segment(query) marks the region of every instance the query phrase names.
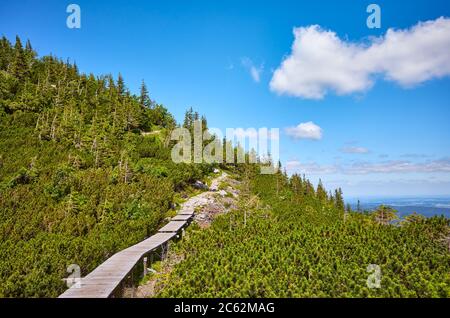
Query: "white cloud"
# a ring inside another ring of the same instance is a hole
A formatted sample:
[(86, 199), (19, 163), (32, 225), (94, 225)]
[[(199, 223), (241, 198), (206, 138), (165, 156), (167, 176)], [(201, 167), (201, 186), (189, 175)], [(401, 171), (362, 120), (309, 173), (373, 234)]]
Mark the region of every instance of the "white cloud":
[(329, 164), (331, 165), (321, 165), (313, 162), (311, 163), (302, 163), (296, 160), (288, 161), (286, 165), (287, 170), (292, 173), (294, 172), (312, 174), (330, 174), (339, 173), (351, 175), (376, 174), (405, 173), (450, 173), (450, 158), (442, 158), (444, 159), (416, 163), (416, 162), (396, 160), (372, 163), (370, 162), (359, 162), (349, 165)]
[(300, 161), (296, 160), (293, 160), (286, 162), (286, 170), (289, 172), (293, 172), (301, 174), (318, 175), (329, 174), (333, 174), (338, 172), (338, 167), (334, 165), (321, 165), (314, 162), (308, 163), (301, 163)]
[(246, 57), (245, 57), (241, 59), (241, 61), (242, 65), (248, 70), (253, 80), (258, 83), (260, 82), (260, 76), (263, 71), (264, 68), (263, 65), (258, 66), (260, 67), (255, 66), (252, 60)]
[(332, 31), (323, 30), (320, 26), (316, 25), (305, 27), (294, 28), (294, 40), (291, 53), (275, 71), (270, 83), (271, 90), (283, 94), (312, 99), (322, 99), (330, 90), (340, 95), (366, 91), (374, 85), (376, 75), (382, 75), (387, 80), (393, 81), (404, 87), (410, 87), (434, 78), (439, 78), (450, 75), (450, 19), (441, 17), (435, 20), (419, 23), (409, 29), (401, 30), (389, 29), (383, 37), (374, 37), (364, 42), (356, 43), (342, 40)]
[(399, 157), (405, 158), (418, 159), (424, 158), (428, 158), (431, 157), (430, 155), (418, 153), (406, 153), (408, 154), (404, 154)]
[(366, 179), (344, 183), (340, 183), (328, 182), (324, 179), (324, 184), (326, 188), (342, 187), (344, 194), (347, 198), (352, 197), (356, 199), (355, 197), (363, 198), (367, 199), (367, 196), (383, 197), (402, 196), (417, 196), (421, 197), (425, 195), (433, 195), (431, 196), (443, 195), (448, 196), (450, 192), (450, 182), (447, 180), (430, 180), (430, 178), (415, 178), (411, 179), (401, 178), (383, 178), (383, 180), (366, 180)]
[(285, 131), (287, 135), (295, 139), (305, 139), (320, 140), (322, 137), (322, 128), (310, 121), (309, 122), (301, 123), (298, 125), (294, 127), (289, 127), (285, 128)]
[(399, 160), (395, 161), (389, 161), (378, 163), (356, 163), (348, 167), (343, 167), (343, 172), (349, 174), (358, 174), (381, 173), (431, 173), (435, 172), (446, 173), (450, 173), (450, 159), (442, 159), (440, 160), (428, 161), (419, 163), (415, 163), (410, 161), (403, 161)]
[(361, 147), (351, 146), (347, 146), (349, 147), (345, 147), (341, 148), (341, 152), (351, 154), (365, 154), (369, 153), (369, 150), (367, 148)]

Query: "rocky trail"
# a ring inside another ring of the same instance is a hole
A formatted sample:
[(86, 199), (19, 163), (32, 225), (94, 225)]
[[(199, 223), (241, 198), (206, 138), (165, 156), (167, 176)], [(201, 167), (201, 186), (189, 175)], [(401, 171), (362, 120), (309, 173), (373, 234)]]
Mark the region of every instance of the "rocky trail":
[[(181, 205), (181, 209), (194, 209), (194, 222), (198, 224), (202, 229), (208, 227), (217, 215), (226, 213), (237, 208), (238, 200), (240, 191), (239, 188), (240, 182), (231, 178), (227, 173), (223, 172), (220, 176), (213, 179), (210, 185), (206, 191), (190, 198)], [(167, 257), (159, 264), (158, 271), (154, 271), (148, 280), (137, 288), (133, 297), (142, 298), (147, 298), (155, 296), (158, 292), (157, 287), (163, 278), (169, 274), (174, 266), (183, 260), (183, 255), (178, 255), (174, 252), (169, 250)], [(189, 239), (187, 236), (183, 239)]]

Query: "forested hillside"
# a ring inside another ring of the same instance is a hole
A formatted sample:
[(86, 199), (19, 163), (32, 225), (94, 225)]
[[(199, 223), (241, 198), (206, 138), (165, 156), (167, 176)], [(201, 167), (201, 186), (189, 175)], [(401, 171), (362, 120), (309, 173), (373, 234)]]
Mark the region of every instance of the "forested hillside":
[[(442, 217), (425, 218), (415, 215), (396, 223), (391, 222), (395, 219), (395, 211), (387, 207), (381, 207), (371, 214), (355, 212), (345, 208), (341, 192), (327, 193), (321, 184), (315, 189), (308, 180), (297, 175), (290, 178), (283, 174), (267, 175), (245, 173), (241, 209), (232, 213), (218, 217), (208, 230), (189, 228), (187, 238), (176, 245), (176, 253), (185, 256), (185, 260), (176, 266), (169, 277), (159, 285), (161, 297), (450, 297), (449, 220)], [(380, 266), (380, 285), (376, 284), (374, 265)]]
[[(49, 55), (38, 59), (29, 41), (24, 47), (18, 37), (13, 46), (4, 36), (0, 41), (0, 297), (20, 297), (57, 296), (66, 288), (62, 278), (67, 277), (66, 268), (72, 263), (80, 265), (83, 276), (114, 253), (143, 239), (156, 231), (182, 191), (187, 191), (190, 183), (203, 177), (211, 171), (212, 165), (174, 164), (170, 158), (170, 132), (177, 124), (165, 107), (150, 99), (145, 83), (137, 97), (129, 92), (121, 75), (115, 80), (112, 75), (100, 76), (81, 74), (74, 63), (65, 62)], [(189, 111), (187, 126), (190, 120), (198, 118), (198, 114)]]
[[(122, 76), (81, 74), (74, 63), (49, 56), (38, 58), (29, 41), (23, 46), (19, 37), (13, 46), (4, 36), (0, 41), (0, 297), (55, 297), (65, 290), (66, 267), (78, 263), (84, 276), (114, 253), (146, 238), (162, 226), (181, 198), (190, 192), (192, 183), (207, 177), (215, 169), (215, 164), (175, 164), (171, 159), (170, 132), (179, 125), (164, 106), (151, 99), (144, 81), (139, 95), (129, 93)], [(396, 222), (395, 210), (383, 206), (373, 213), (356, 212), (345, 206), (342, 191), (327, 192), (320, 183), (316, 189), (304, 176), (282, 174), (260, 175), (257, 167), (245, 164), (234, 167), (231, 173), (241, 180), (240, 209), (217, 217), (208, 229), (191, 226), (186, 238), (174, 245), (175, 252), (186, 257), (162, 283), (159, 296), (188, 297), (450, 297), (449, 220), (442, 217), (424, 218), (416, 214)], [(371, 264), (381, 268), (381, 288), (370, 288), (366, 285)], [(207, 130), (207, 119), (189, 109), (182, 125), (192, 131), (194, 122), (198, 119)]]

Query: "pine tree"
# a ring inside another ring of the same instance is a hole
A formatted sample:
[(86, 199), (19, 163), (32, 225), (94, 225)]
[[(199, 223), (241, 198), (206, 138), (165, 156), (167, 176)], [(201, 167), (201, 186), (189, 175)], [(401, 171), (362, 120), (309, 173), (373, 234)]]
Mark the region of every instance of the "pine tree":
[(295, 197), (299, 197), (303, 195), (303, 185), (301, 177), (297, 174), (294, 174), (291, 178), (291, 186), (293, 189), (296, 195)]
[(117, 83), (117, 89), (119, 96), (124, 97), (126, 94), (126, 89), (123, 77), (122, 77), (121, 73), (119, 73)]
[(141, 85), (139, 101), (141, 106), (147, 108), (151, 108), (152, 104), (152, 103), (149, 97), (149, 93), (145, 83), (143, 79)]
[(340, 211), (344, 211), (345, 209), (345, 208), (342, 191), (341, 188), (339, 188), (335, 190), (335, 205)]
[(330, 190), (328, 194), (329, 200), (330, 203), (334, 205), (336, 205), (336, 203), (335, 199), (331, 190)]
[(417, 223), (422, 222), (426, 219), (425, 218), (424, 216), (417, 213), (418, 212), (413, 212), (413, 213), (404, 217), (404, 222), (411, 223)]
[(36, 57), (36, 53), (33, 49), (30, 40), (28, 39), (26, 43), (25, 50), (24, 52), (28, 67), (31, 67), (32, 64), (35, 57)]
[(4, 36), (3, 36), (0, 41), (0, 70), (8, 70), (8, 67), (11, 60), (13, 56), (13, 50), (11, 44), (8, 39)]
[(318, 199), (322, 202), (326, 201), (327, 199), (327, 193), (322, 183), (321, 179), (319, 179), (319, 182), (317, 188), (316, 195)]
[(113, 91), (117, 90), (116, 89), (116, 86), (112, 75), (110, 74), (106, 76), (106, 77), (108, 84), (108, 89), (110, 92), (110, 96), (112, 95)]
[(201, 116), (202, 127), (202, 131), (204, 131), (208, 129), (207, 120), (205, 116)]
[(376, 222), (384, 225), (388, 225), (391, 221), (398, 219), (397, 212), (396, 210), (388, 206), (384, 205), (380, 205), (372, 214)]
[(304, 193), (305, 196), (311, 196), (315, 195), (315, 191), (313, 186), (311, 182), (303, 175)]
[(28, 71), (27, 62), (26, 63), (26, 58), (21, 41), (19, 37), (20, 36), (16, 36), (16, 41), (14, 49), (14, 58), (11, 65), (11, 73), (20, 80), (24, 78)]
[(25, 51), (27, 52), (31, 52), (33, 51), (32, 48), (30, 40), (28, 39), (26, 43)]
[(72, 68), (73, 66), (73, 70), (75, 77), (77, 76), (79, 71), (78, 72), (78, 67), (76, 63), (77, 62), (74, 62)]
[(194, 115), (193, 110), (191, 106), (185, 113), (185, 115), (183, 123), (183, 127), (188, 129), (190, 130), (194, 129), (193, 128)]

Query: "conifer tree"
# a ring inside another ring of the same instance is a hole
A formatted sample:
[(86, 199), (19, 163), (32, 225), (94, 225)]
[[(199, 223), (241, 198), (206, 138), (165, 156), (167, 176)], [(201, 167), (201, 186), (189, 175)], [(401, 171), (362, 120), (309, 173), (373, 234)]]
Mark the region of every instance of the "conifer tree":
[(4, 35), (0, 40), (0, 70), (8, 70), (8, 67), (13, 55), (13, 50), (9, 41)]
[(122, 73), (119, 73), (117, 83), (117, 89), (119, 96), (124, 97), (126, 92), (126, 90), (124, 80), (121, 74)]
[(32, 48), (30, 40), (28, 39), (26, 43), (25, 51), (27, 52), (31, 52), (33, 51)]
[(322, 202), (326, 201), (327, 199), (327, 193), (322, 183), (321, 179), (319, 179), (319, 182), (317, 187), (316, 194), (317, 198)]
[(298, 196), (304, 195), (303, 194), (303, 186), (301, 177), (297, 174), (294, 174), (291, 178), (291, 184), (294, 191), (297, 195)]
[(149, 93), (145, 83), (143, 79), (141, 85), (139, 101), (141, 106), (147, 108), (151, 108), (151, 101), (149, 97)]
[(342, 191), (341, 188), (339, 188), (335, 190), (335, 205), (340, 211), (344, 211), (345, 209), (345, 208)]
[(404, 217), (404, 222), (411, 223), (417, 223), (422, 222), (426, 219), (425, 218), (424, 216), (417, 213), (418, 212), (413, 212), (413, 213)]
[(28, 70), (26, 59), (22, 44), (20, 39), (19, 36), (16, 36), (16, 41), (14, 49), (14, 58), (11, 65), (11, 73), (20, 80), (23, 79), (26, 74)]
[(29, 39), (28, 39), (26, 43), (25, 50), (24, 52), (28, 67), (31, 67), (33, 60), (36, 56), (36, 54), (33, 49), (31, 43)]
[(388, 206), (384, 205), (380, 205), (372, 214), (376, 222), (380, 224), (387, 225), (392, 221), (398, 219), (397, 212), (396, 210)]
[(185, 115), (183, 123), (183, 127), (189, 129), (189, 130), (193, 129), (193, 127), (194, 115), (193, 110), (191, 106), (185, 113)]
[(204, 131), (208, 129), (207, 122), (207, 121), (206, 117), (202, 115), (201, 117), (202, 127), (202, 131)]

